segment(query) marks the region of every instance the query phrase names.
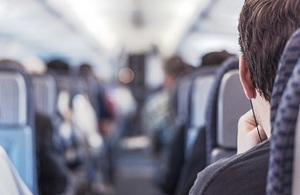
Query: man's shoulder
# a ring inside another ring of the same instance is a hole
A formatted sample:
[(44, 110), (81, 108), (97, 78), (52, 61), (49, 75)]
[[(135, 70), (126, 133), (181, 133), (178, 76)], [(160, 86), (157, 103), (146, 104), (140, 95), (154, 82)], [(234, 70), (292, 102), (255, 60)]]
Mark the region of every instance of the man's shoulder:
[[(192, 189), (191, 188), (190, 194), (196, 195), (203, 194), (248, 194), (262, 194), (265, 190), (265, 182), (267, 174), (268, 161), (269, 157), (269, 141), (266, 141), (252, 149), (242, 154), (236, 155), (230, 158), (222, 159), (211, 165), (198, 174), (197, 178)], [(256, 188), (256, 193), (248, 190)]]

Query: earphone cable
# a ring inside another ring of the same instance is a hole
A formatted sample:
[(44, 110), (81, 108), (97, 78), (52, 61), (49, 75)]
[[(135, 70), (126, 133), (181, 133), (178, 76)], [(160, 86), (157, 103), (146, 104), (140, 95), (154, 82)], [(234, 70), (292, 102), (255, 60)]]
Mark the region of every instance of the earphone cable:
[(251, 109), (253, 114), (254, 120), (256, 124), (256, 127), (259, 138), (261, 142), (263, 141), (260, 134), (258, 127), (258, 125), (256, 117), (254, 112), (253, 105), (251, 99), (250, 100)]

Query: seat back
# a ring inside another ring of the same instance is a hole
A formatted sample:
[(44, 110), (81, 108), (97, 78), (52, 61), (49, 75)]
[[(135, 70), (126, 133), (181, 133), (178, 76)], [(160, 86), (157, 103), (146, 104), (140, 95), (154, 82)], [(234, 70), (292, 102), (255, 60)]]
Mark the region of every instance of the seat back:
[(1, 112), (0, 121), (0, 144), (6, 151), (21, 177), (29, 188), (33, 193), (37, 193), (36, 162), (35, 135), (34, 128), (34, 111), (32, 87), (28, 77), (24, 72), (18, 69), (10, 67), (0, 66), (0, 108)]
[(191, 75), (189, 74), (179, 79), (181, 80), (178, 81), (177, 92), (177, 107), (176, 120), (178, 124), (186, 124), (186, 123), (188, 119), (188, 113), (189, 113), (188, 109), (189, 101), (190, 97), (189, 96), (192, 83)]
[(299, 96), (300, 92), (299, 82), (300, 78), (299, 74), (300, 70), (300, 28), (292, 35), (287, 43), (283, 53), (281, 57), (274, 84), (271, 100), (271, 116), (272, 134), (270, 148), (270, 155), (267, 185), (267, 195), (288, 194), (292, 194), (292, 183), (294, 189), (294, 194), (299, 194), (298, 183), (293, 183), (292, 178), (297, 176), (297, 172), (293, 172), (293, 163), (295, 168), (300, 164), (296, 164), (299, 153), (295, 153), (294, 147), (296, 134), (298, 136), (295, 132), (297, 121), (300, 100)]
[(231, 57), (224, 62), (218, 70), (215, 77), (214, 82), (210, 90), (209, 99), (207, 103), (206, 112), (206, 136), (207, 164), (210, 164), (221, 158), (230, 156), (236, 153), (236, 145), (237, 123), (240, 116), (247, 111), (247, 106), (249, 110), (250, 107), (243, 92), (238, 76), (238, 58), (234, 57)]
[[(280, 102), (277, 111), (273, 126), (273, 130), (271, 140), (270, 158), (268, 178), (268, 187), (267, 185), (268, 194), (291, 194), (292, 190), (292, 183), (296, 192), (298, 183), (293, 183), (293, 174), (296, 180), (297, 179), (295, 173), (293, 173), (293, 167), (297, 167), (300, 165), (295, 163), (295, 161), (299, 160), (299, 156), (294, 149), (295, 145), (295, 141), (297, 128), (296, 128), (298, 116), (300, 101), (300, 61), (299, 61), (293, 72), (292, 77), (290, 78), (284, 91)], [(300, 190), (299, 192), (293, 194), (299, 194)]]
[(0, 73), (1, 85), (1, 92), (0, 97), (2, 104), (1, 103), (1, 108), (2, 112), (0, 120), (1, 125), (10, 126), (17, 124), (22, 125), (28, 124), (27, 123), (27, 107), (26, 103), (28, 98), (26, 95), (27, 93), (26, 88), (26, 84), (24, 80), (22, 75), (16, 72), (1, 71)]
[[(191, 89), (190, 116), (187, 122), (187, 127), (184, 133), (185, 150), (184, 155), (185, 158), (183, 164), (180, 169), (180, 176), (176, 186), (176, 194), (187, 194), (190, 189), (193, 185), (198, 173), (204, 169), (206, 165), (206, 147), (205, 124), (204, 120), (205, 116), (205, 106), (207, 101), (209, 97), (209, 90), (212, 85), (216, 71), (219, 66), (204, 66), (199, 68), (197, 76), (192, 83)], [(178, 157), (178, 150), (174, 152)], [(178, 142), (174, 144), (178, 145)]]
[(207, 74), (214, 72), (217, 66), (213, 66), (209, 67), (201, 67), (198, 69), (192, 72), (190, 72), (185, 75), (181, 78), (179, 79), (177, 89), (177, 109), (176, 120), (182, 122), (186, 128), (190, 128), (192, 121), (192, 116), (193, 108), (192, 103), (193, 99), (192, 94), (194, 93), (193, 90), (195, 83), (196, 78), (199, 76)]
[(57, 103), (58, 89), (56, 81), (53, 75), (48, 74), (44, 74), (42, 75), (32, 75), (32, 79), (36, 101), (36, 107), (37, 111), (52, 117), (56, 114)]
[(195, 141), (199, 133), (200, 128), (204, 126), (205, 124), (205, 112), (206, 104), (208, 100), (209, 96), (209, 92), (213, 82), (215, 74), (216, 71), (219, 66), (210, 66), (208, 67), (200, 67), (200, 68), (196, 77), (192, 83), (191, 90), (190, 116), (188, 122), (188, 124), (186, 132), (186, 149), (185, 147), (186, 153), (185, 152), (186, 156), (187, 159), (191, 151)]
[(231, 70), (224, 75), (220, 86), (218, 99), (217, 124), (217, 146), (213, 149), (212, 154), (212, 163), (222, 158), (231, 156), (236, 154), (237, 144), (237, 126), (239, 118), (246, 112), (249, 110), (249, 102), (245, 96), (239, 78), (239, 74), (238, 70)]
[[(193, 143), (186, 143), (191, 139), (187, 137), (196, 135), (187, 135), (189, 134), (188, 130), (191, 125), (192, 101), (192, 97), (195, 82), (198, 76), (207, 72), (211, 73), (214, 72), (214, 68), (206, 68), (209, 70), (204, 69), (200, 69), (189, 74), (184, 76), (179, 82), (178, 89), (178, 113), (177, 118), (176, 125), (178, 125), (173, 135), (170, 145), (168, 149), (168, 154), (167, 161), (165, 166), (166, 168), (165, 175), (161, 174), (159, 184), (163, 190), (169, 194), (174, 194), (176, 187), (181, 189), (181, 183), (184, 182), (185, 177), (185, 173), (190, 173), (190, 170), (183, 168), (185, 162), (188, 168), (190, 164), (183, 161), (186, 161), (189, 155), (187, 152), (191, 154), (194, 152), (190, 152), (192, 149)], [(181, 102), (182, 101), (183, 105), (179, 105)], [(181, 191), (180, 189), (177, 190)], [(183, 186), (186, 187), (186, 185)]]
[(300, 180), (300, 165), (299, 167), (300, 161), (300, 114), (299, 116), (300, 109), (298, 112), (297, 126), (296, 127), (295, 138), (294, 145), (295, 143), (294, 150), (294, 157), (293, 170), (292, 187), (292, 194), (295, 195), (299, 194), (300, 192), (300, 184), (299, 186)]

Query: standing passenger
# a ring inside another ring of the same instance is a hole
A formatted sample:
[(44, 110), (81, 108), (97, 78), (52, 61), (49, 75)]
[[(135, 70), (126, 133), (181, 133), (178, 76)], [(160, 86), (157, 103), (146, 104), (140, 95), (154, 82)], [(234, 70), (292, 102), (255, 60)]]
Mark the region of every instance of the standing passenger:
[(100, 163), (100, 167), (104, 175), (104, 181), (105, 185), (110, 189), (107, 190), (113, 190), (115, 170), (115, 149), (114, 145), (115, 134), (114, 130), (115, 116), (113, 102), (108, 98), (107, 93), (103, 85), (95, 74), (93, 70), (91, 65), (85, 63), (80, 65), (79, 72), (88, 83), (88, 96), (95, 111), (96, 111), (98, 123), (98, 129), (103, 139), (104, 148), (101, 151)]

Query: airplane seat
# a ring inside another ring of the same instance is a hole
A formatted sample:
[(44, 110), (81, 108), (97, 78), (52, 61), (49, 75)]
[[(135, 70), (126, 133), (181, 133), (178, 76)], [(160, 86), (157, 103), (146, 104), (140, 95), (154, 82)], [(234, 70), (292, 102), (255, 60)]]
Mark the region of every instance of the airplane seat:
[(300, 183), (300, 166), (299, 168), (300, 160), (300, 117), (299, 112), (298, 110), (298, 115), (296, 128), (294, 144), (295, 144), (294, 149), (294, 153), (293, 170), (292, 187), (292, 195), (296, 195), (300, 193), (300, 185), (296, 185)]
[(1, 172), (0, 181), (0, 194), (17, 194), (28, 195), (32, 195), (32, 193), (28, 188), (18, 173), (16, 169), (11, 161), (7, 155), (7, 154), (3, 147), (0, 146), (0, 174)]
[(58, 112), (58, 86), (57, 79), (54, 74), (50, 73), (46, 73), (44, 74), (35, 74), (31, 75), (31, 77), (34, 89), (35, 96), (36, 102), (35, 100), (36, 111), (45, 115), (49, 117), (52, 122), (53, 126), (53, 130), (52, 137), (54, 145), (59, 151), (63, 151), (63, 145), (61, 136), (59, 134), (59, 126), (61, 122), (61, 117)]
[[(88, 85), (86, 80), (77, 75), (57, 74), (60, 94), (59, 101), (61, 101), (60, 105), (66, 110), (71, 111), (71, 119), (64, 118), (62, 121), (60, 131), (63, 135), (67, 129), (69, 132), (69, 136), (65, 136), (66, 150), (66, 156), (68, 164), (71, 170), (72, 180), (72, 184), (77, 192), (80, 193), (80, 191), (96, 182), (101, 184), (102, 180), (101, 163), (105, 160), (100, 158), (104, 149), (102, 138), (98, 131), (98, 120), (96, 112), (93, 107), (88, 96)], [(63, 109), (59, 111), (63, 114)], [(65, 99), (63, 103), (63, 99)]]
[(32, 85), (31, 81), (23, 70), (9, 63), (0, 65), (0, 108), (1, 112), (0, 121), (0, 144), (6, 151), (21, 177), (30, 190), (35, 194), (37, 193), (37, 176), (36, 157), (34, 111), (34, 99)]
[(183, 126), (185, 130), (186, 129), (187, 129), (191, 126), (192, 110), (193, 109), (192, 102), (193, 87), (196, 79), (197, 79), (197, 77), (203, 74), (210, 73), (214, 68), (213, 66), (211, 67), (202, 67), (196, 71), (190, 72), (186, 74), (181, 78), (179, 79), (176, 94), (177, 92), (177, 107), (178, 107), (176, 115), (176, 122), (177, 126)]
[(49, 74), (37, 74), (31, 75), (32, 80), (36, 99), (36, 110), (49, 116), (52, 118), (54, 117), (57, 111), (57, 104), (58, 88), (57, 83), (54, 76), (48, 73)]
[(176, 119), (176, 123), (183, 125), (185, 125), (185, 124), (188, 119), (188, 111), (189, 105), (188, 107), (189, 101), (190, 88), (193, 80), (190, 78), (194, 76), (190, 72), (190, 74), (185, 75), (179, 79), (176, 93), (177, 95), (177, 108)]
[(300, 89), (299, 84), (300, 78), (299, 74), (300, 70), (300, 29), (298, 29), (290, 38), (287, 43), (283, 53), (281, 57), (274, 83), (271, 100), (271, 118), (272, 136), (270, 139), (270, 155), (268, 171), (267, 186), (266, 190), (268, 195), (281, 194), (299, 194), (300, 191), (299, 186), (299, 151), (298, 149), (299, 145), (297, 141), (299, 141), (299, 109), (300, 97), (299, 99)]
[(196, 140), (198, 136), (199, 131), (205, 124), (205, 107), (206, 103), (208, 100), (209, 91), (214, 79), (215, 73), (218, 67), (220, 66), (209, 66), (207, 67), (200, 67), (199, 72), (198, 70), (197, 76), (192, 84), (191, 89), (191, 101), (189, 105), (190, 109), (190, 116), (188, 119), (188, 126), (186, 134), (186, 141), (185, 152), (186, 158), (189, 158), (190, 153)]
[(206, 111), (206, 136), (207, 164), (210, 164), (220, 159), (225, 157), (229, 157), (236, 154), (237, 134), (237, 126), (239, 117), (249, 110), (249, 104), (243, 92), (242, 87), (239, 80), (238, 71), (238, 66), (239, 62), (237, 57), (231, 57), (224, 62), (216, 74), (215, 80), (211, 89), (209, 96), (209, 100), (207, 104)]
[(193, 83), (201, 71), (196, 71), (190, 72), (182, 76), (178, 81), (176, 92), (177, 102), (177, 111), (175, 120), (174, 131), (171, 136), (171, 140), (168, 148), (168, 156), (163, 164), (163, 170), (159, 169), (158, 180), (157, 182), (161, 189), (168, 194), (174, 194), (176, 185), (180, 178), (179, 178), (185, 159), (186, 137), (186, 129), (188, 126), (189, 120), (191, 113), (192, 88)]
[(299, 113), (300, 97), (300, 62), (299, 60), (293, 72), (291, 77), (288, 82), (286, 88), (283, 93), (281, 100), (278, 106), (275, 119), (273, 124), (271, 141), (270, 144), (270, 157), (267, 190), (268, 194), (299, 194), (300, 190), (299, 185), (299, 162), (300, 158), (299, 147), (299, 133), (300, 125), (299, 127), (300, 117)]
[[(72, 105), (74, 114), (74, 123), (78, 129), (82, 132), (87, 145), (87, 150), (90, 152), (91, 158), (99, 158), (100, 153), (103, 148), (103, 141), (101, 136), (98, 130), (98, 119), (96, 111), (92, 104), (89, 94), (89, 88), (87, 81), (79, 76), (72, 80), (76, 83), (73, 89)], [(82, 115), (83, 112), (86, 115)]]
[(184, 151), (184, 161), (180, 171), (180, 176), (176, 188), (176, 194), (185, 194), (189, 191), (193, 184), (198, 172), (205, 168), (206, 164), (206, 160), (205, 139), (206, 139), (204, 126), (205, 120), (205, 105), (208, 100), (208, 96), (210, 88), (213, 82), (215, 73), (219, 66), (206, 66), (200, 67), (197, 74), (192, 83), (191, 90), (191, 97), (189, 106), (190, 116), (187, 122), (187, 127), (185, 130), (184, 142), (185, 146)]
[(223, 76), (220, 88), (218, 100), (218, 112), (217, 135), (217, 141), (218, 147), (212, 151), (212, 163), (222, 158), (231, 156), (236, 154), (237, 144), (237, 124), (239, 119), (243, 114), (249, 110), (249, 103), (246, 98), (241, 85), (239, 78), (239, 74), (238, 70), (231, 70)]

